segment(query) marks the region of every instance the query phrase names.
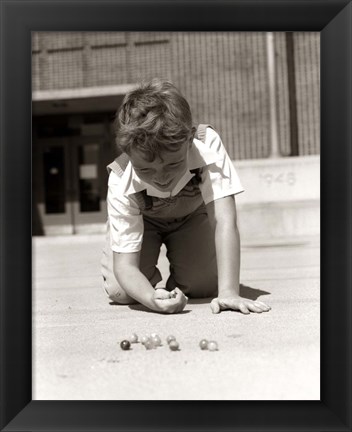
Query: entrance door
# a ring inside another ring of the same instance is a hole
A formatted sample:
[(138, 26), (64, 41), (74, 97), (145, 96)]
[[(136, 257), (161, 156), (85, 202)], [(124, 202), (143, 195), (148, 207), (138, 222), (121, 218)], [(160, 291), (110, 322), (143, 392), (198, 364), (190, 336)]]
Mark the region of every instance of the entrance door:
[(72, 188), (71, 192), (72, 214), (72, 224), (76, 233), (96, 232), (101, 224), (106, 221), (106, 169), (103, 163), (103, 159), (102, 155), (103, 145), (101, 137), (75, 137), (69, 140), (69, 149), (71, 168), (71, 182)]
[(104, 164), (102, 136), (88, 137), (75, 136), (71, 137), (50, 138), (36, 141), (34, 152), (33, 192), (42, 226), (45, 234), (68, 234), (102, 232), (106, 218), (106, 176)]

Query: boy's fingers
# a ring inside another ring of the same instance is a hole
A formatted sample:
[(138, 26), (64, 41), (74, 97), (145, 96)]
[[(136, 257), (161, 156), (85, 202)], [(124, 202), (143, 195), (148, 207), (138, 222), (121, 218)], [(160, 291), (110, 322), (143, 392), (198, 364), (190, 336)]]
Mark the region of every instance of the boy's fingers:
[(175, 297), (178, 301), (181, 298), (186, 298), (184, 299), (188, 300), (188, 296), (187, 298), (179, 288), (175, 288), (176, 297)]
[(175, 290), (176, 294), (176, 297), (171, 299), (172, 301), (178, 305), (177, 309), (178, 311), (182, 311), (186, 305), (188, 301), (188, 297), (186, 297), (180, 289), (176, 288)]
[(180, 299), (180, 296), (181, 298), (183, 294), (182, 292), (179, 288), (175, 288), (174, 291), (175, 295), (175, 299)]
[(155, 298), (160, 299), (169, 299), (170, 297), (170, 293), (164, 289), (163, 289), (160, 288), (155, 290)]
[(170, 299), (156, 299), (156, 303), (157, 303), (159, 307), (161, 312), (166, 313), (175, 313), (179, 312), (183, 310), (187, 303), (187, 301), (182, 299), (181, 301), (176, 298), (172, 298)]
[(212, 313), (216, 314), (220, 312), (220, 306), (218, 301), (216, 298), (211, 301), (210, 305), (212, 312)]
[(265, 303), (260, 301), (256, 301), (255, 304), (262, 307), (266, 310), (270, 310), (272, 308), (269, 306)]
[(177, 297), (179, 297), (183, 295), (183, 293), (179, 288), (175, 288), (174, 292), (175, 291)]
[(262, 312), (267, 312), (269, 309), (263, 306), (262, 306), (255, 304), (255, 306), (259, 308), (261, 311)]
[(270, 310), (271, 308), (264, 303), (260, 302), (247, 301), (236, 302), (238, 301), (232, 301), (228, 299), (223, 301), (223, 300), (216, 298), (211, 301), (210, 306), (213, 313), (219, 313), (223, 309), (227, 308), (236, 310), (237, 309), (244, 314), (250, 314), (250, 312), (260, 313), (265, 312)]
[(188, 297), (186, 297), (181, 291), (181, 295), (175, 298), (177, 306), (176, 308), (177, 312), (181, 312), (185, 307), (186, 306), (188, 301)]
[(240, 303), (239, 305), (239, 309), (242, 313), (247, 314), (249, 314), (250, 313), (248, 309), (244, 303)]
[(252, 303), (253, 304), (247, 304), (247, 307), (250, 311), (258, 313), (262, 313), (263, 311), (261, 307), (254, 306), (256, 305)]

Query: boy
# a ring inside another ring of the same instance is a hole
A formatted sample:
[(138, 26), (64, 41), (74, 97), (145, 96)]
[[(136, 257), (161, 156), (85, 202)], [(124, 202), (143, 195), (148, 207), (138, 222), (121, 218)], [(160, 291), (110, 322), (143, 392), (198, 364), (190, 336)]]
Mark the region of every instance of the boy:
[[(172, 83), (156, 79), (127, 94), (119, 111), (116, 142), (124, 154), (109, 165), (110, 173), (108, 186), (108, 233), (110, 243), (102, 256), (104, 287), (111, 301), (121, 304), (141, 303), (153, 311), (161, 313), (178, 313), (183, 310), (189, 297), (215, 297), (210, 304), (213, 314), (229, 308), (244, 313), (269, 311), (270, 307), (259, 301), (252, 301), (239, 296), (240, 255), (240, 240), (236, 222), (236, 208), (234, 195), (243, 191), (235, 170), (218, 134), (210, 127), (200, 127), (196, 136), (197, 129), (193, 126), (190, 108), (186, 100)], [(157, 265), (160, 249), (164, 242), (170, 264), (170, 276), (164, 289), (155, 289), (156, 284), (162, 280)]]

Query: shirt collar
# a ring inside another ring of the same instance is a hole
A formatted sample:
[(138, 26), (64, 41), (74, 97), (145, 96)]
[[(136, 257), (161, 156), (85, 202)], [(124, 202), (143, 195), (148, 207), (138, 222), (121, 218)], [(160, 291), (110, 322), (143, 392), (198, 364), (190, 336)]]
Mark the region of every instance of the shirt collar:
[(198, 139), (194, 139), (188, 155), (188, 169), (171, 192), (162, 192), (140, 179), (133, 169), (131, 162), (129, 162), (124, 173), (121, 178), (120, 187), (121, 192), (125, 195), (130, 195), (146, 189), (148, 195), (164, 198), (177, 195), (190, 180), (194, 175), (189, 171), (199, 168), (201, 168), (214, 163), (218, 161), (221, 157), (218, 153), (211, 149)]

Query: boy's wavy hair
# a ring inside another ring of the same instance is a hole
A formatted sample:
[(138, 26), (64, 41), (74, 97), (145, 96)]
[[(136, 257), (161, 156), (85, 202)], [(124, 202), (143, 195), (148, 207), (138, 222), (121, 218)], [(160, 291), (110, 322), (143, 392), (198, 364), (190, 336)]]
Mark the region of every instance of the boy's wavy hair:
[(169, 81), (155, 79), (149, 82), (140, 84), (140, 86), (126, 95), (116, 117), (115, 125), (116, 135), (116, 143), (119, 150), (130, 155), (132, 151), (138, 151), (146, 161), (152, 162), (166, 151), (176, 151), (193, 138), (196, 130), (192, 125), (192, 117), (189, 104), (177, 88)]

